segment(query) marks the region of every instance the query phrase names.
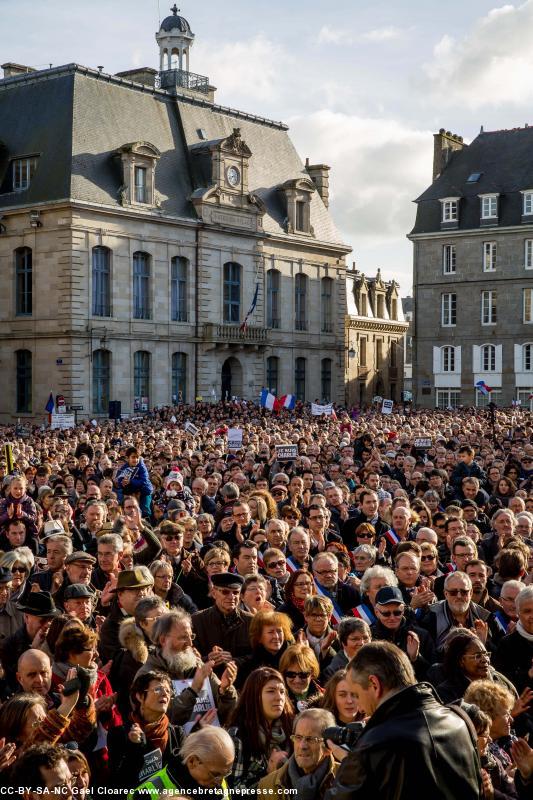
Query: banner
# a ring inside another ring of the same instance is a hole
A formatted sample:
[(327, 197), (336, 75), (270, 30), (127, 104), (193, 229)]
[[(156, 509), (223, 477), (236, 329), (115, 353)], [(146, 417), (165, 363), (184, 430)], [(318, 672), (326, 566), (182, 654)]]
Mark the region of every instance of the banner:
[[(188, 722), (183, 725), (184, 734), (188, 734), (194, 726), (198, 715), (203, 715), (211, 709), (216, 709), (212, 690), (209, 678), (206, 678), (202, 688), (196, 699), (192, 714)], [(174, 679), (172, 682), (176, 696), (182, 693), (184, 690), (192, 685), (192, 679), (186, 679), (180, 680)], [(220, 726), (218, 714), (210, 724)]]
[(281, 462), (282, 461), (292, 461), (296, 459), (298, 455), (298, 444), (293, 444), (289, 445), (275, 445), (276, 453), (276, 460)]
[(333, 415), (333, 404), (331, 403), (326, 405), (322, 405), (311, 403), (311, 413), (316, 416), (324, 414), (327, 415)]
[(51, 414), (51, 429), (63, 429), (74, 428), (76, 424), (74, 414), (59, 413), (57, 414)]
[(432, 438), (414, 438), (414, 447), (417, 449), (430, 449), (432, 446)]
[(228, 450), (239, 450), (242, 446), (243, 430), (239, 428), (229, 428), (227, 433), (228, 445)]
[(387, 399), (383, 399), (381, 411), (382, 414), (392, 414), (393, 410), (394, 401), (392, 400)]

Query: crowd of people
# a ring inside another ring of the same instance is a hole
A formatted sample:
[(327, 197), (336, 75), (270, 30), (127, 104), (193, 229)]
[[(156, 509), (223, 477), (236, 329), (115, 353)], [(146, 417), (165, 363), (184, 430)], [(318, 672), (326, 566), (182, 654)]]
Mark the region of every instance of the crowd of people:
[[(533, 638), (533, 415), (521, 409), (498, 409), (492, 421), (483, 410), (347, 413), (313, 416), (305, 406), (273, 413), (248, 402), (171, 407), (137, 420), (88, 424), (65, 430), (1, 428), (0, 571), (0, 786), (24, 787), (28, 799), (59, 790), (64, 797), (99, 791), (167, 793), (296, 793), (302, 800), (417, 797), (501, 800), (533, 798)], [(228, 430), (242, 429), (242, 446), (228, 451)], [(293, 458), (277, 446), (297, 445)]]

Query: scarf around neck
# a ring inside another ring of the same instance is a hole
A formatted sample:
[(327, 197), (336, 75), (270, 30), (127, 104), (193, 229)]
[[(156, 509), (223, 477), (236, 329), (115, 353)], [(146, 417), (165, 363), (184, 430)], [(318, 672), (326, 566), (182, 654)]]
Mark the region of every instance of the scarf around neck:
[(330, 757), (325, 758), (311, 774), (304, 774), (298, 766), (293, 755), (289, 760), (288, 765), (288, 774), (292, 788), (297, 790), (297, 794), (298, 800), (313, 800), (319, 796), (319, 788), (328, 773), (330, 766)]
[(147, 722), (141, 717), (135, 713), (131, 713), (131, 717), (132, 721), (138, 724), (143, 731), (149, 744), (155, 749), (159, 749), (163, 755), (167, 747), (169, 735), (168, 729), (169, 727), (169, 717), (165, 714), (158, 720), (154, 722)]
[(533, 634), (528, 633), (525, 629), (523, 625), (519, 619), (516, 624), (516, 630), (519, 634), (520, 635), (528, 641), (533, 643)]

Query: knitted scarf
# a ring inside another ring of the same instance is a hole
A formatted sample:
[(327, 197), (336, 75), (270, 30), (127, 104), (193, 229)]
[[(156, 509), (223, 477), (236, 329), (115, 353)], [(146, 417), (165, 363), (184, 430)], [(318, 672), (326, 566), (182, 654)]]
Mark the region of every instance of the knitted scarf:
[(168, 742), (169, 734), (168, 730), (169, 726), (169, 717), (165, 714), (157, 721), (149, 723), (133, 712), (131, 716), (132, 721), (138, 724), (143, 731), (149, 744), (155, 749), (158, 748), (164, 755)]
[(329, 771), (330, 767), (330, 758), (325, 758), (312, 773), (305, 775), (299, 768), (293, 755), (289, 760), (288, 765), (288, 774), (292, 788), (297, 790), (297, 794), (298, 800), (313, 800), (320, 796), (319, 788)]

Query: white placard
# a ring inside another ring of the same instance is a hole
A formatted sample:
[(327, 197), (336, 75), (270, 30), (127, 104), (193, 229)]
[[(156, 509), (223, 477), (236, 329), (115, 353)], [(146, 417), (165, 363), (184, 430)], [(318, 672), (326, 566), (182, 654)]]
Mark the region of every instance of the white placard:
[(383, 399), (381, 411), (382, 414), (392, 414), (394, 402), (393, 400), (385, 399)]
[(194, 436), (198, 434), (199, 430), (194, 424), (189, 421), (186, 421), (184, 428), (184, 430)]
[(70, 414), (62, 413), (60, 414), (51, 414), (51, 429), (66, 429), (75, 427), (75, 414)]
[(322, 405), (311, 403), (311, 413), (316, 416), (324, 414), (327, 415), (332, 415), (333, 411), (333, 404), (331, 403), (326, 405)]
[[(210, 682), (206, 677), (202, 688), (196, 699), (192, 714), (188, 722), (183, 725), (183, 730), (187, 735), (195, 725), (198, 714), (202, 716), (208, 711), (212, 709), (216, 709), (216, 707)], [(172, 682), (176, 696), (180, 694), (192, 685), (193, 679), (186, 679), (180, 680), (174, 679)], [(221, 726), (217, 714), (214, 719), (210, 724)]]
[(243, 430), (239, 428), (229, 428), (227, 436), (228, 444), (228, 450), (239, 450), (242, 446)]

